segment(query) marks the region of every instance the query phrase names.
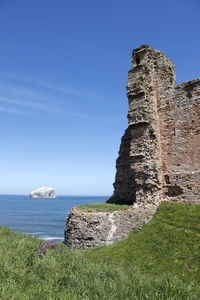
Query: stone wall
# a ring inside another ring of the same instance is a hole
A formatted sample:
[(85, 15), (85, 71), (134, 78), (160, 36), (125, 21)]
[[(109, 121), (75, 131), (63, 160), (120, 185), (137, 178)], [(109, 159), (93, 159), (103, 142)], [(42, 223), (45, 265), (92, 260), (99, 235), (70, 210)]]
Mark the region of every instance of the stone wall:
[(130, 231), (135, 227), (140, 227), (150, 219), (161, 201), (166, 200), (178, 202), (200, 203), (200, 78), (176, 86), (176, 77), (173, 63), (165, 54), (146, 45), (133, 50), (132, 61), (132, 67), (128, 74), (127, 94), (129, 103), (128, 120), (128, 126), (122, 139), (118, 158), (116, 162), (116, 173), (113, 196), (107, 202), (134, 204), (134, 208), (126, 211), (107, 212), (92, 212), (82, 211), (76, 208), (71, 210), (66, 222), (65, 237), (65, 244), (72, 248), (85, 249), (114, 243), (127, 237)]
[(163, 193), (163, 198), (173, 201), (183, 202), (200, 203), (200, 78), (192, 81), (175, 86), (173, 93), (166, 101), (160, 102), (159, 112), (161, 137), (162, 155), (162, 171), (163, 179), (162, 183)]
[(131, 209), (112, 212), (85, 211), (77, 208), (72, 208), (66, 220), (65, 237), (65, 243), (68, 247), (78, 249), (85, 249), (112, 244), (127, 237), (130, 232), (135, 228), (140, 228), (152, 218), (154, 211), (146, 209)]
[(117, 171), (114, 186), (114, 191), (113, 195), (107, 202), (124, 203), (134, 203), (135, 206), (148, 207), (158, 206), (160, 202), (164, 200), (177, 201), (183, 201), (196, 203), (200, 203), (200, 117), (200, 79), (196, 79), (192, 81), (186, 82), (180, 85), (176, 85), (176, 77), (173, 63), (165, 54), (146, 45), (143, 45), (133, 51), (132, 60), (132, 67), (128, 74), (127, 94), (129, 102), (128, 123), (128, 127), (122, 139), (118, 158), (116, 164)]

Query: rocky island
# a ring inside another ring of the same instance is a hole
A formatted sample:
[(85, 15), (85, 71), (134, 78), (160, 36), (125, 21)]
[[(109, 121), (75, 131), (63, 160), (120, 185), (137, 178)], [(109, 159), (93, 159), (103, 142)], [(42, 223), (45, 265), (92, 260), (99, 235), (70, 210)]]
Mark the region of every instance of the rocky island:
[(31, 198), (56, 198), (56, 193), (54, 189), (50, 187), (41, 187), (31, 192), (29, 196)]

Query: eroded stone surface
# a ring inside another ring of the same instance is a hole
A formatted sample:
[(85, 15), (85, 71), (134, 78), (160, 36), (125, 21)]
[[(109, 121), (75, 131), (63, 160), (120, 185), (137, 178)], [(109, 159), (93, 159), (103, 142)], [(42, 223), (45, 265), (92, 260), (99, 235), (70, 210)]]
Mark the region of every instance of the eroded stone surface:
[(133, 204), (136, 209), (111, 213), (95, 212), (86, 212), (75, 209), (71, 210), (67, 220), (65, 234), (65, 242), (69, 247), (83, 249), (111, 244), (128, 236), (129, 232), (135, 227), (142, 226), (149, 218), (163, 200), (178, 202), (200, 203), (200, 78), (176, 86), (176, 77), (173, 63), (164, 53), (145, 45), (133, 50), (132, 61), (132, 67), (128, 74), (127, 94), (129, 103), (128, 126), (122, 139), (118, 158), (116, 162), (116, 173), (113, 196), (107, 202)]
[(146, 209), (133, 209), (112, 212), (84, 211), (77, 208), (72, 208), (66, 220), (65, 237), (65, 243), (68, 247), (72, 248), (81, 249), (86, 249), (105, 245), (109, 245), (114, 243), (127, 237), (131, 230), (135, 228), (140, 228), (152, 218), (154, 211)]
[(116, 164), (117, 171), (114, 186), (114, 193), (108, 202), (123, 203), (132, 203), (136, 206), (145, 207), (156, 207), (163, 200), (182, 202), (200, 203), (200, 92), (200, 79), (196, 79), (176, 86), (176, 77), (173, 62), (162, 52), (145, 45), (133, 50), (132, 61), (132, 67), (128, 74), (127, 94), (129, 102), (128, 123), (129, 125), (122, 139), (118, 158)]

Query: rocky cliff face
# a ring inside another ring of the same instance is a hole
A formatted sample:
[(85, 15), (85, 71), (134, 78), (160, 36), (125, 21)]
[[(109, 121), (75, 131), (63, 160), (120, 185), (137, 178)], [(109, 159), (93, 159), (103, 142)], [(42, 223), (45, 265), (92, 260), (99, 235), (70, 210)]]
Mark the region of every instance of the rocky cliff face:
[(65, 237), (65, 243), (68, 247), (72, 248), (81, 249), (85, 249), (112, 244), (127, 237), (130, 232), (135, 228), (140, 228), (152, 218), (154, 211), (146, 209), (133, 209), (111, 212), (85, 211), (81, 210), (77, 208), (73, 208), (70, 212), (66, 220)]

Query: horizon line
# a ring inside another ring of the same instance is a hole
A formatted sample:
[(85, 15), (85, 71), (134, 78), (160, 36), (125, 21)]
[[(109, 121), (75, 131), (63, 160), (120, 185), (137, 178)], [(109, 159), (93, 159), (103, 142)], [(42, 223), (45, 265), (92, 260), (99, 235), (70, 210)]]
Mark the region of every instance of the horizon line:
[[(98, 197), (109, 197), (112, 195), (102, 195), (104, 194), (98, 195), (82, 195), (78, 194), (80, 195), (74, 194), (57, 194), (56, 197), (59, 196), (75, 197), (95, 197), (93, 196)], [(1, 194), (0, 192), (0, 196), (29, 196), (29, 194)]]

